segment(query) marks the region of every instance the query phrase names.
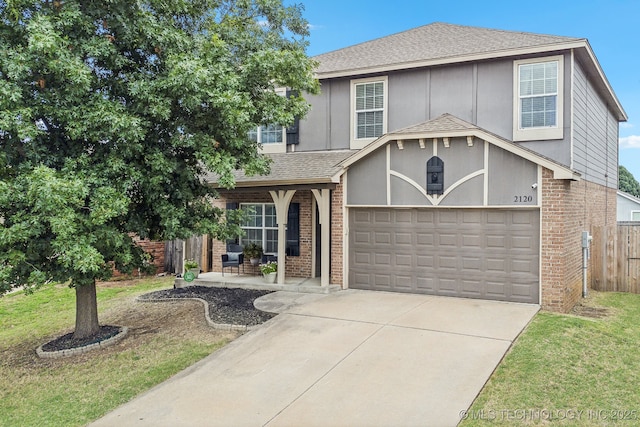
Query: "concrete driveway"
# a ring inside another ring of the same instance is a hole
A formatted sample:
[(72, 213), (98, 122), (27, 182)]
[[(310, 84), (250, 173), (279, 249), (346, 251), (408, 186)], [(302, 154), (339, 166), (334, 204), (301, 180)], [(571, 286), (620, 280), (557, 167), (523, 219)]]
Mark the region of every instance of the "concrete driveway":
[(418, 295), (349, 290), (327, 295), (315, 295), (278, 292), (266, 296), (255, 302), (258, 307), (282, 312), (279, 316), (234, 341), (222, 349), (97, 421), (92, 426), (442, 426), (456, 426), (460, 420), (460, 412), (468, 408), (512, 343), (539, 309), (533, 305)]

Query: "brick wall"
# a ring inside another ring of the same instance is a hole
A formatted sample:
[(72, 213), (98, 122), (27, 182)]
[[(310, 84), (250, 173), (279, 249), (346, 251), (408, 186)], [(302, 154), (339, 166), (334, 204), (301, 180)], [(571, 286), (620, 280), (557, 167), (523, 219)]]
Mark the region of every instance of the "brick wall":
[(344, 268), (344, 224), (343, 199), (344, 191), (343, 176), (339, 185), (332, 191), (331, 202), (331, 266), (330, 283), (344, 286), (344, 280), (343, 276)]
[[(541, 264), (542, 308), (553, 311), (568, 312), (577, 303), (582, 293), (582, 258), (581, 235), (582, 231), (591, 231), (594, 226), (616, 223), (616, 190), (582, 180), (583, 181), (554, 180), (552, 171), (543, 168), (542, 199)], [(597, 261), (592, 258), (590, 264)]]
[[(313, 194), (309, 191), (305, 191), (297, 190), (291, 202), (300, 203), (300, 256), (287, 256), (285, 262), (285, 276), (308, 278), (312, 276), (312, 229), (312, 209), (313, 205), (312, 200)], [(222, 208), (226, 208), (227, 201), (241, 203), (273, 203), (273, 200), (268, 192), (242, 192), (227, 196), (223, 196), (215, 201), (215, 205)], [(218, 241), (213, 241), (213, 271), (221, 271), (222, 266), (221, 255), (226, 253), (226, 242)], [(251, 272), (251, 266), (247, 263), (245, 270)]]
[[(155, 267), (155, 275), (164, 272), (164, 265), (165, 245), (165, 241), (157, 241), (145, 239), (144, 240), (137, 237), (133, 237), (134, 242), (146, 252), (152, 255), (153, 258), (152, 263)], [(130, 275), (124, 274), (114, 268), (113, 271), (112, 278), (133, 277), (139, 276), (139, 272), (135, 271)]]

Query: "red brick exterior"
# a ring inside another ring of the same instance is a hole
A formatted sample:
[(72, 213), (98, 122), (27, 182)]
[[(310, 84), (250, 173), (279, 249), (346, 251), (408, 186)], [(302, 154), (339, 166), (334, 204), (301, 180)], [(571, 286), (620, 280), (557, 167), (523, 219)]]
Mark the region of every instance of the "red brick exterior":
[(344, 211), (343, 204), (344, 190), (343, 176), (339, 185), (332, 191), (331, 198), (331, 256), (330, 283), (344, 286), (344, 239)]
[[(582, 259), (581, 236), (582, 231), (592, 232), (592, 226), (616, 225), (616, 190), (582, 180), (583, 181), (554, 180), (552, 171), (543, 168), (541, 220), (541, 280), (542, 294), (541, 305), (543, 309), (568, 313), (580, 298), (582, 291)], [(589, 262), (590, 267), (596, 260), (592, 258)]]
[[(312, 264), (313, 242), (312, 234), (313, 232), (313, 195), (310, 190), (297, 190), (291, 202), (300, 203), (300, 256), (287, 256), (285, 263), (285, 276), (308, 278), (312, 277)], [(241, 203), (273, 203), (273, 200), (267, 191), (261, 192), (239, 192), (232, 195), (222, 197), (215, 202), (215, 205), (225, 209), (227, 201)], [(213, 241), (213, 271), (221, 271), (221, 254), (226, 253), (226, 243), (219, 241)], [(245, 270), (251, 271), (251, 266), (246, 265)]]
[[(153, 257), (152, 263), (155, 267), (155, 275), (164, 272), (165, 241), (144, 240), (137, 237), (133, 237), (134, 242)], [(137, 272), (127, 275), (120, 272), (114, 268), (113, 271), (112, 278), (130, 277), (139, 276)]]

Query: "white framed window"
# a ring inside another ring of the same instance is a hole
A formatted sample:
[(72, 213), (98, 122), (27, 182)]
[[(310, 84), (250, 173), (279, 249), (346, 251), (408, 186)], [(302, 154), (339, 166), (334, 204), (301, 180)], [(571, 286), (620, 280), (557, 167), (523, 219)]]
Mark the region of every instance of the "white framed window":
[(388, 80), (386, 76), (372, 78), (352, 80), (351, 83), (351, 149), (359, 149), (386, 133), (387, 129), (387, 114), (388, 96), (387, 92)]
[(563, 56), (545, 57), (514, 61), (514, 141), (563, 139)]
[(631, 221), (640, 221), (640, 211), (631, 211)]
[(246, 232), (244, 236), (240, 238), (240, 244), (244, 246), (250, 243), (255, 243), (261, 246), (265, 253), (277, 253), (278, 249), (278, 245), (277, 241), (278, 233), (275, 205), (271, 203), (244, 203), (239, 206), (245, 213), (245, 219), (240, 227)]
[(280, 125), (264, 125), (256, 128), (256, 129), (249, 132), (249, 139), (253, 141), (263, 145), (268, 144), (274, 144), (283, 143), (286, 139), (285, 133), (285, 129)]
[[(277, 124), (270, 124), (266, 125), (258, 126), (247, 134), (250, 140), (258, 143), (263, 153), (286, 153), (286, 128)], [(286, 96), (287, 91), (286, 88), (276, 88), (275, 93), (280, 96)]]

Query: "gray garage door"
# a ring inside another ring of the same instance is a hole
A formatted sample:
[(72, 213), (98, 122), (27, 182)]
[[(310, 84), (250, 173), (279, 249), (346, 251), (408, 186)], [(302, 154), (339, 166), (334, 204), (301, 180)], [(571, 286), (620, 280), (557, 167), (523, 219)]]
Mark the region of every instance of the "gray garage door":
[(539, 303), (539, 210), (465, 209), (429, 209), (349, 208), (349, 284), (350, 288), (400, 292), (404, 292), (532, 303)]

